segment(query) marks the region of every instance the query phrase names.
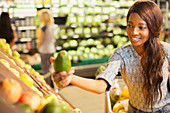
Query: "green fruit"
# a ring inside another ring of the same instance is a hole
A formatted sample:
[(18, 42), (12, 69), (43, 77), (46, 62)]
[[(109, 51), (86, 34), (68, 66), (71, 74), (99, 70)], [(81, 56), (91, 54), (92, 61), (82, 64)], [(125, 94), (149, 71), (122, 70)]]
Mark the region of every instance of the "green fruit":
[(16, 51), (13, 51), (12, 53), (13, 57), (17, 57), (20, 58), (20, 54)]
[(19, 105), (20, 110), (21, 108), (22, 113), (33, 113), (35, 112), (31, 109), (30, 105), (22, 103), (20, 104)]
[(30, 87), (32, 86), (34, 82), (32, 78), (29, 76), (25, 74), (22, 74), (22, 76), (21, 74), (19, 78), (24, 82)]
[(52, 101), (55, 102), (59, 102), (58, 98), (55, 96), (51, 94), (47, 95), (46, 94), (45, 98), (47, 101), (52, 102)]
[(97, 75), (106, 69), (107, 68), (103, 65), (99, 66), (101, 67), (98, 67), (96, 72), (95, 75), (97, 78)]
[(51, 102), (47, 104), (37, 113), (71, 113), (73, 112), (69, 109), (71, 108), (65, 108), (63, 104), (59, 102)]
[(62, 108), (61, 104), (57, 102), (58, 103), (54, 102), (51, 102), (47, 104), (37, 113), (62, 113)]
[(12, 56), (12, 50), (10, 49), (6, 49), (6, 53), (11, 56)]
[(56, 58), (53, 63), (53, 67), (55, 72), (58, 73), (62, 71), (64, 71), (68, 72), (70, 70), (71, 66), (71, 62), (69, 56), (65, 50), (63, 50), (59, 52), (57, 57)]
[(82, 113), (82, 111), (78, 108), (76, 108), (74, 109), (76, 113)]

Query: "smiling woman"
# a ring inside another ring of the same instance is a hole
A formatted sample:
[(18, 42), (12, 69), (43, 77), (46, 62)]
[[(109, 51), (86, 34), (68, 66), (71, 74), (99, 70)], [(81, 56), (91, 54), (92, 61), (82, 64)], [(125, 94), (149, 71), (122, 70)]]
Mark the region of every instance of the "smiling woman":
[(160, 42), (157, 38), (159, 38), (159, 34), (163, 23), (163, 20), (161, 11), (157, 5), (155, 3), (151, 2), (146, 3), (144, 2), (139, 2), (132, 6), (128, 13), (127, 18), (128, 25), (127, 28), (127, 32), (129, 39), (131, 42), (134, 48), (139, 55), (142, 56), (142, 61), (144, 79), (143, 92), (145, 98), (145, 102), (147, 105), (151, 104), (151, 109), (154, 103), (154, 99), (158, 97), (158, 88), (160, 93), (160, 98), (161, 100), (162, 92), (160, 86), (161, 83), (163, 79), (162, 71), (162, 67), (165, 59), (165, 53), (163, 45)]
[(113, 83), (114, 78), (119, 71), (122, 77), (128, 88), (129, 94), (129, 102), (128, 113), (134, 113), (138, 112), (143, 113), (149, 112), (158, 113), (170, 113), (170, 93), (168, 92), (168, 88), (167, 84), (168, 78), (170, 59), (170, 44), (163, 42), (159, 42), (159, 34), (161, 30), (163, 22), (162, 13), (158, 6), (153, 2), (149, 0), (139, 0), (130, 8), (127, 17), (127, 33), (131, 44), (126, 46), (117, 48), (111, 56), (109, 60), (107, 68), (97, 76), (96, 80), (83, 78), (78, 76), (74, 75), (74, 68), (67, 72), (54, 73), (54, 79), (59, 76), (62, 78), (59, 82), (60, 85), (64, 87), (70, 83), (76, 86), (91, 92), (97, 93), (99, 94), (104, 92), (110, 90)]
[(144, 43), (146, 43), (149, 38), (149, 30), (145, 21), (136, 13), (132, 13), (129, 17), (127, 28), (127, 33), (130, 41), (139, 54), (142, 56), (145, 50), (145, 46)]

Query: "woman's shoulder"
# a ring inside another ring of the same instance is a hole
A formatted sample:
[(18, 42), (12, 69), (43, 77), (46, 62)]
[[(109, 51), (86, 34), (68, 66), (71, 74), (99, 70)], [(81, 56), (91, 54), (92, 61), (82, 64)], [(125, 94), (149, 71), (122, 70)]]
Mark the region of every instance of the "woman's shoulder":
[(170, 52), (170, 44), (166, 42), (161, 42), (161, 43), (164, 47), (165, 52)]
[(115, 50), (115, 52), (121, 54), (128, 52), (130, 49), (131, 51), (131, 44), (129, 44), (125, 46), (117, 47)]
[(47, 25), (43, 25), (45, 26), (41, 26), (41, 30), (45, 32), (46, 28), (47, 30)]
[(169, 48), (170, 50), (169, 46), (170, 48), (170, 44), (166, 42), (161, 41), (161, 43), (164, 47), (165, 48)]
[(132, 45), (130, 44), (128, 45), (119, 47), (115, 49), (114, 54), (118, 54), (123, 58), (129, 58), (130, 55), (131, 57), (133, 53), (132, 50)]

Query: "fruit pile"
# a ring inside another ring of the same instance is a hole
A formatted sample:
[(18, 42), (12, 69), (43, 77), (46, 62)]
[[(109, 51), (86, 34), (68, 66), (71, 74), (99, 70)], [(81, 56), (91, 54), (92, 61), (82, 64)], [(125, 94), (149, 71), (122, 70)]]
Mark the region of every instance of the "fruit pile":
[(117, 79), (115, 79), (113, 87), (109, 93), (110, 94), (110, 98), (111, 102), (112, 110), (114, 113), (127, 113), (128, 108), (129, 94), (127, 87), (124, 85), (123, 88), (120, 88), (119, 84)]
[[(0, 39), (0, 66), (6, 70), (1, 70), (0, 85), (0, 90), (5, 98), (11, 103), (19, 108), (22, 112), (23, 113), (81, 113), (81, 112), (78, 108), (74, 108), (67, 103), (60, 95), (55, 93), (53, 89), (46, 83), (43, 77), (28, 64), (24, 64), (26, 63), (20, 59), (20, 54), (16, 51), (12, 51), (9, 46), (9, 44), (7, 44), (5, 39)], [(6, 73), (10, 75), (6, 75), (3, 73)]]
[[(74, 113), (81, 113), (81, 111), (80, 110), (76, 108), (74, 111), (71, 109), (69, 104), (65, 102), (60, 100), (54, 95), (50, 94), (43, 97), (39, 95), (35, 92), (24, 92), (19, 82), (15, 80), (10, 78), (5, 78), (7, 79), (3, 79), (0, 84), (0, 90), (5, 98), (10, 102), (13, 104), (14, 104), (23, 112), (21, 113)], [(29, 109), (29, 112), (28, 111)]]

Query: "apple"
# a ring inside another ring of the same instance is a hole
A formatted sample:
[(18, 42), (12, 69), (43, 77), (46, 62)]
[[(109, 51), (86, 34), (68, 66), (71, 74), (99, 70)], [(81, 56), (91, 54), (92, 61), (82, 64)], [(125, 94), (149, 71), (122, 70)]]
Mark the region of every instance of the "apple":
[(59, 102), (59, 99), (55, 96), (56, 95), (51, 94), (47, 95), (44, 97), (48, 103), (54, 101), (55, 102)]
[(6, 43), (6, 39), (2, 38), (0, 38), (0, 45), (2, 45)]
[(20, 55), (16, 50), (12, 52), (13, 57), (17, 57), (20, 58)]
[(94, 39), (90, 38), (87, 40), (88, 45), (93, 45), (94, 43)]
[(5, 50), (8, 55), (12, 56), (12, 50), (10, 48)]
[(33, 86), (34, 81), (33, 80), (31, 77), (25, 74), (22, 74), (22, 76), (21, 74), (19, 78), (30, 87)]
[(26, 113), (35, 113), (28, 104), (20, 103), (22, 104), (18, 104), (18, 106), (21, 112)]
[(8, 49), (10, 49), (10, 45), (8, 43), (4, 43), (4, 44), (0, 46), (2, 49), (6, 51)]
[(36, 92), (40, 97), (43, 97), (43, 93), (42, 92), (37, 89), (39, 88), (36, 88), (33, 84), (30, 88)]
[(22, 89), (20, 85), (16, 80), (8, 78), (7, 78), (3, 80), (2, 81), (0, 84), (0, 89), (3, 93), (7, 99), (8, 100), (13, 103), (19, 102), (18, 101), (20, 98), (22, 93)]
[(18, 77), (20, 76), (20, 74), (17, 70), (13, 68), (9, 68), (12, 72), (13, 73)]
[(45, 105), (49, 103), (45, 98), (40, 98), (40, 104), (37, 110), (38, 111), (40, 111)]
[(12, 59), (10, 59), (11, 62), (16, 65), (15, 61)]
[(24, 92), (21, 96), (19, 100), (19, 103), (24, 103), (30, 105), (30, 106), (35, 112), (37, 110), (40, 104), (40, 96), (38, 94), (31, 92)]
[(14, 57), (14, 61), (15, 59), (17, 63), (18, 62), (23, 68), (25, 64), (25, 62), (23, 60), (17, 57)]
[(8, 61), (4, 59), (0, 59), (0, 62), (6, 66), (6, 67), (10, 68), (10, 65)]
[(75, 108), (74, 111), (77, 113), (82, 113), (82, 112), (79, 108)]
[(72, 47), (76, 47), (78, 44), (76, 40), (70, 40), (69, 42), (69, 46)]
[(30, 64), (25, 64), (24, 67), (25, 69), (30, 70), (32, 68)]

